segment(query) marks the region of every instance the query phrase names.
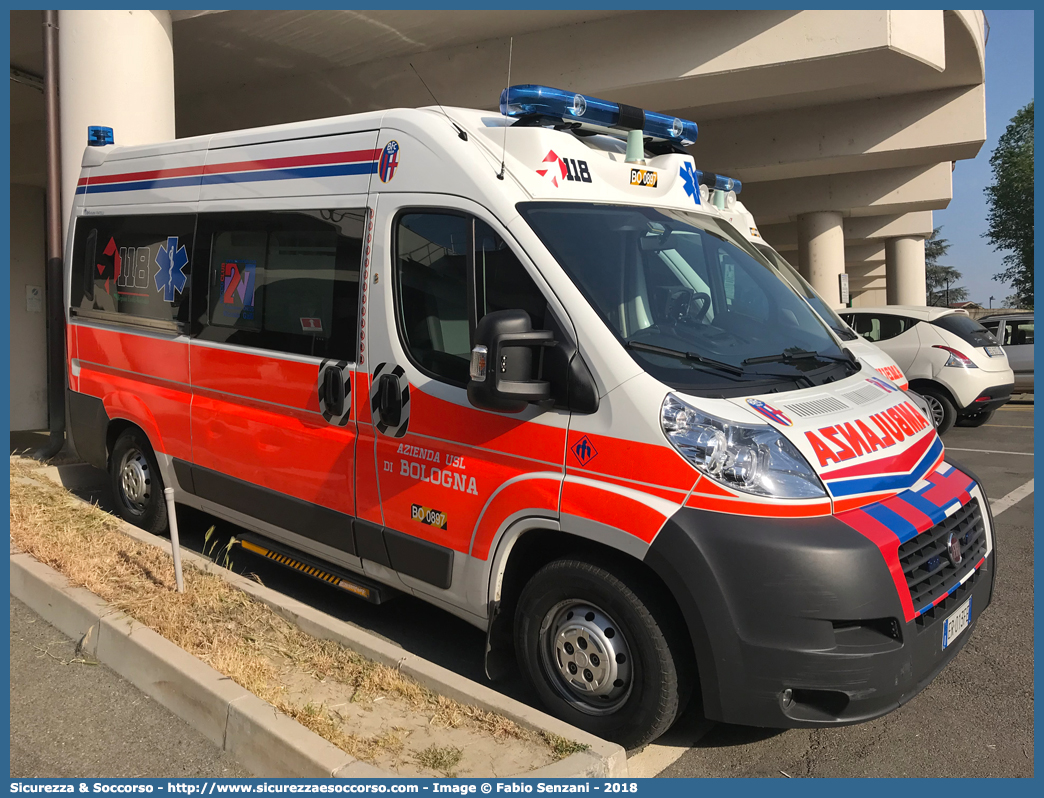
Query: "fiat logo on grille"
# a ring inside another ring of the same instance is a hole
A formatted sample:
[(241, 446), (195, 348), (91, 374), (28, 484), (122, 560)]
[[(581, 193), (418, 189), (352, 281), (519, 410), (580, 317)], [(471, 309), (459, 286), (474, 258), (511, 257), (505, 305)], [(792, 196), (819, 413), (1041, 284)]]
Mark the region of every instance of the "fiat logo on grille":
[(948, 537), (947, 542), (947, 552), (950, 562), (955, 566), (959, 565), (962, 560), (961, 542), (955, 533), (951, 532)]

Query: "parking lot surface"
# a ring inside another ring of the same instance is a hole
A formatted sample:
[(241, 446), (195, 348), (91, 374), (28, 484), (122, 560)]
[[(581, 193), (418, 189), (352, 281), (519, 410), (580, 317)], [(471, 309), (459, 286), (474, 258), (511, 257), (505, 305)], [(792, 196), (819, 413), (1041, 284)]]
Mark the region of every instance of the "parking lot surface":
[[(931, 685), (903, 707), (877, 720), (850, 727), (809, 730), (764, 730), (703, 721), (695, 705), (663, 738), (642, 750), (629, 752), (630, 775), (674, 777), (933, 776), (1033, 776), (1033, 403), (1025, 402), (1004, 406), (981, 428), (954, 428), (943, 438), (950, 457), (979, 477), (996, 512), (997, 587), (991, 606), (974, 624), (972, 639)], [(394, 642), (408, 650), (476, 681), (486, 681), (483, 668), (484, 633), (447, 613), (406, 595), (378, 607), (351, 598), (339, 591), (236, 548), (232, 560), (234, 571), (256, 575), (263, 583)], [(229, 537), (242, 531), (236, 526), (181, 507), (178, 514), (182, 544), (197, 550), (220, 551)], [(537, 705), (518, 674), (492, 686), (513, 697)], [(106, 488), (83, 494), (108, 507), (112, 504)], [(208, 544), (204, 538), (211, 525), (217, 527)]]
[(187, 724), (112, 671), (76, 653), (76, 644), (15, 598), (11, 599), (10, 615), (11, 627), (11, 746), (10, 775), (15, 778), (142, 777), (225, 778), (250, 776), (237, 762)]

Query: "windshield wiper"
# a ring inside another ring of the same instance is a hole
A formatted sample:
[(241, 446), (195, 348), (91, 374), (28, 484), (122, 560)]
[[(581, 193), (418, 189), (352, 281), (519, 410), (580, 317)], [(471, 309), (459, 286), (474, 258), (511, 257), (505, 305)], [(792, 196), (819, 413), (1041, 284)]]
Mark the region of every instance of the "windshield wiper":
[(686, 352), (635, 341), (629, 341), (624, 345), (629, 349), (652, 353), (683, 360), (722, 372), (739, 376), (743, 376), (747, 373), (741, 368), (727, 363), (707, 358), (695, 353)]
[(800, 359), (804, 359), (816, 357), (821, 357), (818, 352), (803, 350), (789, 350), (778, 354), (748, 358), (742, 361), (742, 365), (751, 365), (767, 363), (788, 363)]

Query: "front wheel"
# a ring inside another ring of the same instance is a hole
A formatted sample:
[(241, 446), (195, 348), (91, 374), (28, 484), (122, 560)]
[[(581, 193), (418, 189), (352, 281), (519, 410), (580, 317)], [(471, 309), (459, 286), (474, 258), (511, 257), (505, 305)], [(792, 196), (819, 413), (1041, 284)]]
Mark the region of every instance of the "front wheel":
[(631, 749), (642, 745), (662, 735), (678, 717), (693, 686), (690, 650), (662, 596), (645, 584), (626, 584), (603, 566), (577, 559), (561, 559), (548, 564), (532, 577), (521, 594), (515, 616), (516, 651), (522, 671), (550, 712), (567, 722)]
[(124, 431), (118, 438), (110, 455), (109, 464), (110, 476), (117, 512), (127, 521), (153, 534), (164, 534), (167, 530), (167, 513), (163, 484), (155, 456), (146, 436), (138, 429), (132, 428)]

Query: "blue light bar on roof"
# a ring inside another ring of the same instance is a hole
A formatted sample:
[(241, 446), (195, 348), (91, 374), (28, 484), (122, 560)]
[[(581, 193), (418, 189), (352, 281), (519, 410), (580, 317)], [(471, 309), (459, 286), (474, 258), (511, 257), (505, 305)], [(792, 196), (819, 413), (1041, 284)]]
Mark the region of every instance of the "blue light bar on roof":
[(737, 194), (741, 193), (742, 185), (742, 181), (722, 175), (709, 172), (699, 172), (698, 183), (706, 186), (711, 189), (717, 189), (725, 192), (729, 191), (733, 191)]
[(88, 126), (88, 146), (105, 146), (114, 144), (114, 135), (112, 127), (96, 126)]
[(517, 85), (505, 88), (500, 97), (500, 113), (512, 117), (543, 117), (551, 120), (567, 122), (573, 121), (592, 126), (617, 130), (641, 130), (644, 135), (656, 140), (670, 141), (682, 145), (694, 144), (697, 137), (697, 126), (695, 122), (680, 119), (630, 106), (549, 87), (534, 85)]

